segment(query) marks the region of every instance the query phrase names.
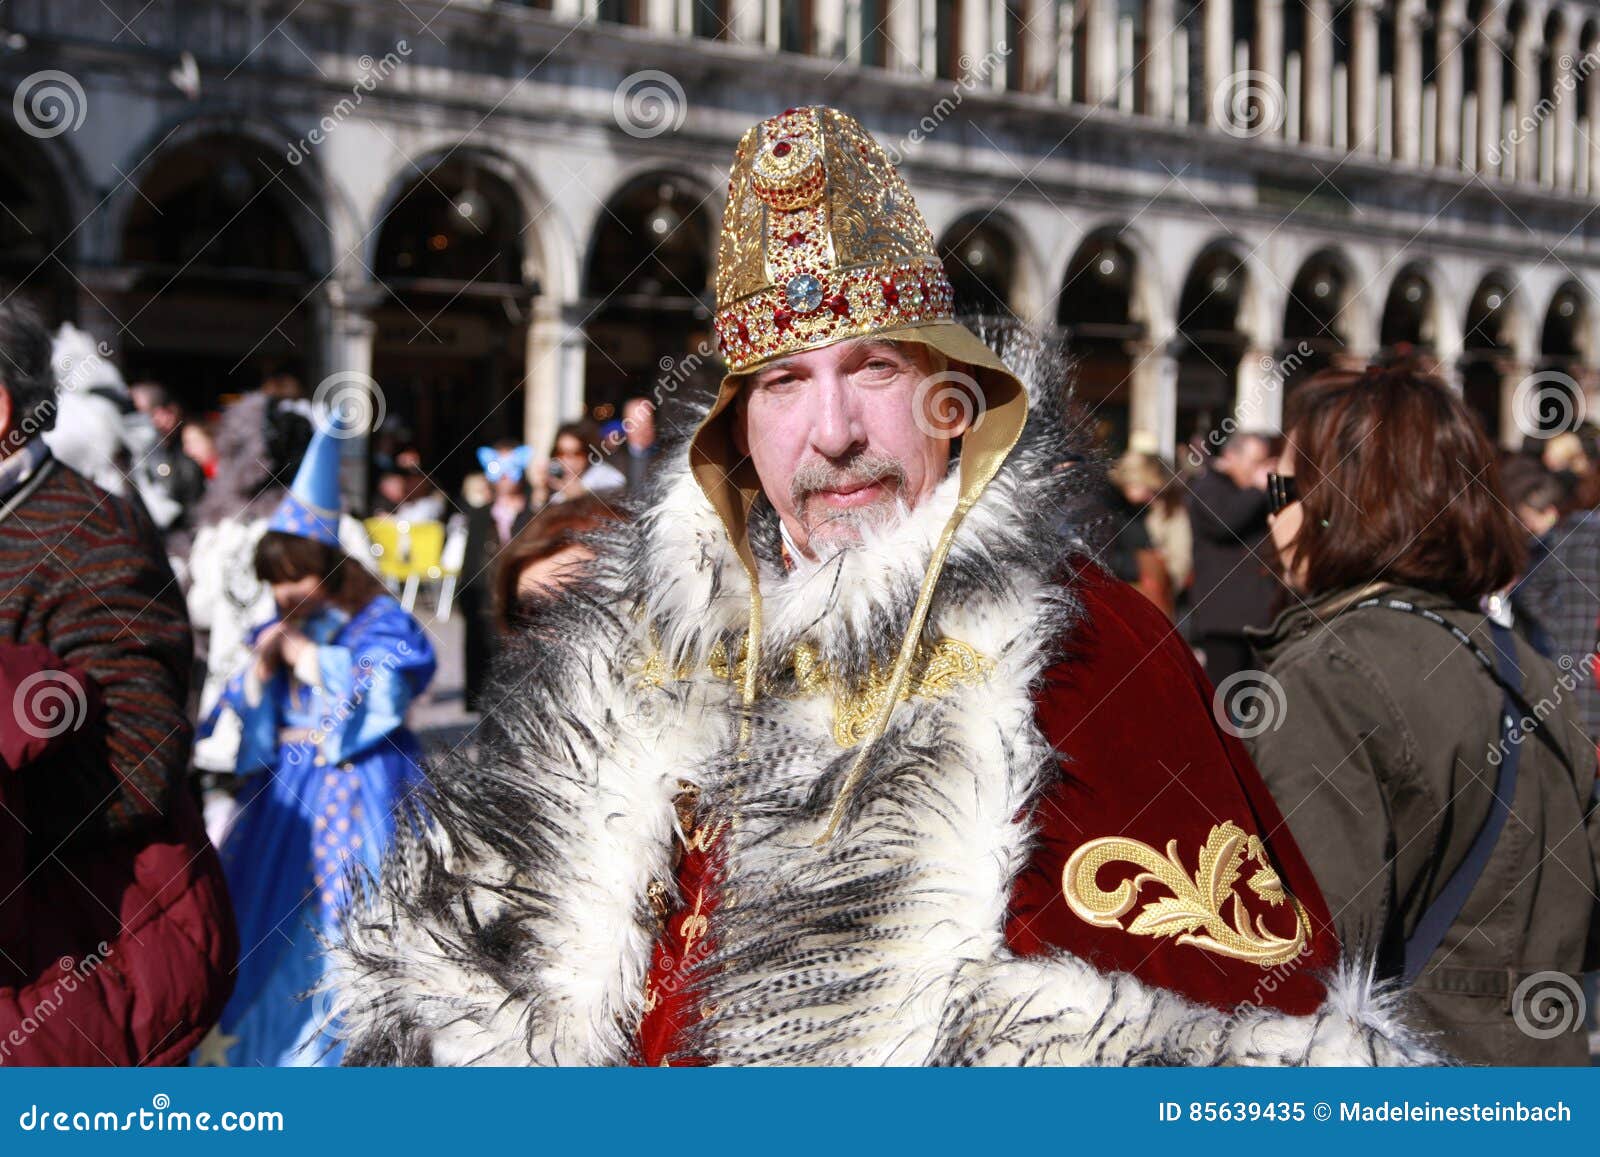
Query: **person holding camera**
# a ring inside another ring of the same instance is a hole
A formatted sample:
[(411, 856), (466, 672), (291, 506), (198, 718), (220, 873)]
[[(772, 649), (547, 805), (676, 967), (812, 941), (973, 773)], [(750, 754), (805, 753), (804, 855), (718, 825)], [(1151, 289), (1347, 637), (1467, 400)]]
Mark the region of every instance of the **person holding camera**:
[(627, 485), (627, 476), (602, 458), (591, 460), (590, 450), (601, 446), (600, 433), (591, 421), (580, 421), (565, 424), (558, 429), (545, 472), (549, 503), (558, 503), (589, 493), (603, 495), (624, 490)]

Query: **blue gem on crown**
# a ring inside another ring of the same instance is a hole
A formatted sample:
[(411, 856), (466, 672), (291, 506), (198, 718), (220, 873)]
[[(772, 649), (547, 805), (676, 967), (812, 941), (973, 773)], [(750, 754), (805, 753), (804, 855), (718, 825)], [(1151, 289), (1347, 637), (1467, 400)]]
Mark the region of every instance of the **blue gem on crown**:
[(786, 283), (785, 292), (788, 305), (794, 312), (807, 313), (816, 310), (823, 300), (823, 289), (819, 280), (811, 274), (800, 274), (793, 277)]

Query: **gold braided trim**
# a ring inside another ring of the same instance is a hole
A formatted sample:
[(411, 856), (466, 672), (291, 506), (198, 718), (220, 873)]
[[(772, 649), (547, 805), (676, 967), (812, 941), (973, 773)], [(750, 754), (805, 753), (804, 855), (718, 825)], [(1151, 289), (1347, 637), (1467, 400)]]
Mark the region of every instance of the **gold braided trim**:
[(721, 353), (731, 373), (778, 356), (884, 330), (953, 319), (953, 291), (942, 265), (934, 256), (870, 263), (843, 269), (818, 268), (796, 274), (783, 283), (771, 285), (718, 311), (714, 319)]
[[(853, 685), (839, 679), (829, 665), (819, 659), (815, 647), (802, 643), (791, 652), (787, 666), (794, 674), (794, 697), (830, 696), (833, 701), (833, 735), (840, 748), (852, 748), (868, 736), (892, 693), (893, 679), (873, 663), (864, 681)], [(932, 643), (919, 646), (911, 671), (896, 700), (902, 703), (912, 698), (937, 699), (962, 686), (973, 686), (983, 681), (993, 669), (993, 663), (969, 644), (943, 636)], [(730, 663), (727, 647), (719, 641), (712, 649), (706, 667), (716, 678), (744, 685), (748, 675), (747, 638)], [(680, 681), (693, 677), (693, 670), (682, 666), (671, 672), (659, 652), (651, 652), (637, 674), (643, 685), (658, 686), (674, 677)], [(762, 686), (761, 694), (773, 693), (771, 686)]]
[[(835, 678), (828, 666), (817, 659), (814, 649), (805, 645), (796, 648), (791, 658), (799, 692), (804, 695), (831, 694), (834, 702), (833, 727), (835, 741), (842, 749), (856, 746), (871, 733), (875, 722), (894, 693), (892, 676), (871, 663), (866, 679), (858, 686), (850, 686)], [(972, 646), (943, 636), (930, 645), (920, 645), (910, 677), (900, 689), (896, 702), (904, 702), (913, 698), (938, 699), (960, 687), (977, 685), (992, 671), (993, 664)]]
[[(1191, 878), (1174, 839), (1169, 841), (1165, 857), (1144, 842), (1125, 837), (1103, 837), (1087, 841), (1072, 853), (1063, 870), (1063, 894), (1074, 913), (1092, 925), (1122, 929), (1133, 935), (1176, 938), (1176, 942), (1269, 968), (1300, 956), (1311, 935), (1309, 919), (1301, 904), (1287, 892), (1258, 835), (1247, 834), (1230, 820), (1212, 827)], [(1293, 935), (1286, 938), (1267, 928), (1265, 916), (1252, 919), (1237, 883), (1247, 860), (1259, 866), (1246, 882), (1251, 892), (1275, 908), (1289, 902), (1296, 917)], [(1097, 875), (1108, 864), (1130, 864), (1143, 870), (1108, 891), (1098, 886)], [(1140, 893), (1148, 882), (1165, 886), (1173, 895), (1145, 902), (1125, 929), (1120, 919), (1135, 908)]]

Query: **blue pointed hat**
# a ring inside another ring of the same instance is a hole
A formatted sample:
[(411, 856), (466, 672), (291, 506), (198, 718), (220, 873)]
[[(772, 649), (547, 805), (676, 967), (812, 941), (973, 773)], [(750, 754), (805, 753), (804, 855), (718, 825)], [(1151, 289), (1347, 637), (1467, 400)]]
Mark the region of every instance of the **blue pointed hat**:
[(341, 425), (336, 411), (325, 417), (318, 417), (315, 430), (290, 488), (272, 516), (268, 529), (306, 538), (334, 548), (339, 548), (340, 488), (340, 461), (341, 441), (351, 432)]

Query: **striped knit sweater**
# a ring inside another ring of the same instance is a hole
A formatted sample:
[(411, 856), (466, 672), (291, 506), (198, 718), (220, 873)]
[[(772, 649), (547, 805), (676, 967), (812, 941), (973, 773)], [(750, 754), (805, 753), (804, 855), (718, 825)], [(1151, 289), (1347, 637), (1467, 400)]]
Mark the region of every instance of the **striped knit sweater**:
[(62, 842), (138, 830), (165, 813), (174, 787), (181, 782), (193, 733), (186, 711), (192, 641), (183, 601), (154, 527), (140, 506), (107, 493), (61, 463), (49, 460), (0, 506), (0, 641), (39, 644), (92, 677), (104, 702), (102, 710), (71, 742), (23, 772), (24, 817), (30, 832), (30, 861), (48, 855)]

